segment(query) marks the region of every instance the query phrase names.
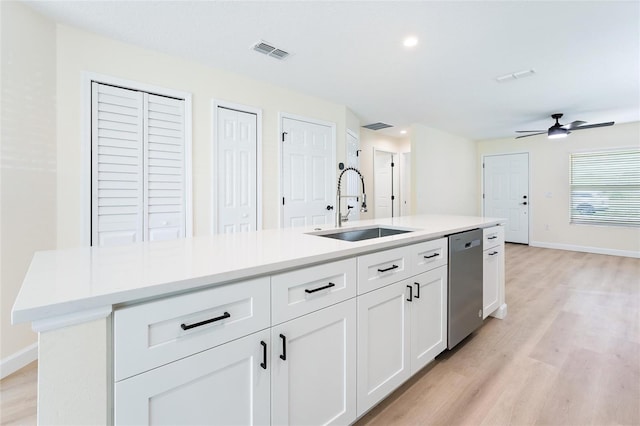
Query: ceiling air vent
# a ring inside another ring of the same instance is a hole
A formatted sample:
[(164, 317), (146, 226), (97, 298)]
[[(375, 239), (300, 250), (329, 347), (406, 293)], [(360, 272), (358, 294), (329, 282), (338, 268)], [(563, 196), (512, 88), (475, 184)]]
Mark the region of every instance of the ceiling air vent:
[(277, 59), (282, 60), (289, 56), (289, 52), (273, 46), (267, 42), (261, 41), (252, 46), (252, 49), (256, 51), (266, 55)]
[(361, 127), (376, 131), (382, 129), (392, 127), (394, 126), (385, 123), (379, 122), (375, 123), (374, 123), (363, 126)]

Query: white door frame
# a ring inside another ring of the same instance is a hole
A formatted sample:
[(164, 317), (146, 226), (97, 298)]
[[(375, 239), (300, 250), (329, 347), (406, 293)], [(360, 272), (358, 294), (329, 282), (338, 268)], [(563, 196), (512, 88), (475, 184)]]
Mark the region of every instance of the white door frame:
[(192, 183), (193, 176), (192, 157), (192, 93), (181, 91), (135, 81), (87, 71), (82, 71), (81, 76), (81, 92), (82, 124), (80, 142), (81, 168), (80, 191), (80, 207), (81, 245), (90, 247), (92, 234), (91, 223), (92, 185), (91, 167), (92, 161), (91, 150), (92, 146), (91, 139), (92, 124), (91, 119), (91, 112), (92, 82), (103, 83), (128, 89), (140, 91), (184, 100), (184, 110), (185, 172), (185, 236), (190, 238), (193, 234), (193, 206)]
[(482, 155), (479, 169), (481, 170), (481, 191), (480, 198), (482, 215), (485, 216), (485, 200), (484, 196), (485, 192), (485, 170), (484, 166), (486, 157), (495, 156), (499, 156), (519, 154), (527, 154), (528, 162), (528, 180), (527, 184), (528, 196), (528, 202), (529, 210), (527, 227), (528, 229), (528, 233), (527, 237), (530, 245), (531, 241), (531, 229), (532, 219), (534, 215), (534, 206), (531, 200), (531, 175), (532, 171), (531, 166), (531, 153), (528, 151), (519, 151), (515, 152), (510, 152), (490, 153)]
[(283, 131), (283, 119), (290, 119), (307, 122), (313, 124), (327, 126), (331, 128), (331, 139), (332, 147), (331, 164), (333, 164), (335, 168), (332, 175), (333, 182), (332, 186), (336, 188), (337, 176), (335, 170), (337, 170), (336, 163), (336, 150), (337, 142), (336, 123), (307, 117), (281, 111), (278, 114), (278, 132), (277, 136), (278, 144), (278, 179), (279, 183), (278, 212), (278, 222), (280, 228), (284, 228), (284, 207), (281, 201), (284, 193), (283, 170), (283, 161), (282, 157), (283, 153), (283, 143), (282, 139)]
[(217, 172), (217, 156), (219, 144), (217, 133), (218, 128), (219, 112), (218, 107), (224, 108), (247, 113), (255, 114), (257, 122), (256, 135), (256, 167), (257, 165), (256, 176), (257, 181), (256, 190), (256, 202), (257, 214), (256, 230), (262, 230), (262, 212), (263, 208), (262, 203), (262, 109), (255, 107), (216, 99), (212, 99), (212, 114), (213, 116), (211, 130), (212, 144), (210, 181), (212, 185), (211, 216), (211, 235), (218, 233), (218, 188), (216, 184)]

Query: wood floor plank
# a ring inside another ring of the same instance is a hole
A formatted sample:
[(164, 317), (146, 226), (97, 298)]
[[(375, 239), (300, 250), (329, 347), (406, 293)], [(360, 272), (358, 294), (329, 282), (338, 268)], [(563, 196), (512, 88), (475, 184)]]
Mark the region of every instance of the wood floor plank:
[(37, 360), (0, 381), (0, 425), (36, 425), (37, 397)]

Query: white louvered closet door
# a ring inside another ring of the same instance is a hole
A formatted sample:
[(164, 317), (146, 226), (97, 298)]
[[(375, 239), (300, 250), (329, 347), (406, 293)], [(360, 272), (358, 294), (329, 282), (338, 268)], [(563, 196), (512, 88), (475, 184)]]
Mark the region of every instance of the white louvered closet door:
[(118, 88), (102, 84), (92, 83), (92, 245), (117, 245), (142, 241), (144, 224), (143, 212), (143, 97), (141, 92)]
[(106, 85), (93, 82), (92, 87), (92, 245), (118, 245), (141, 241), (173, 239), (185, 236), (186, 221), (185, 188), (185, 162), (184, 101)]
[(145, 240), (151, 241), (173, 239), (185, 237), (186, 210), (185, 197), (185, 148), (184, 125), (184, 101), (176, 99), (144, 93), (145, 105), (144, 128), (145, 137), (144, 172)]

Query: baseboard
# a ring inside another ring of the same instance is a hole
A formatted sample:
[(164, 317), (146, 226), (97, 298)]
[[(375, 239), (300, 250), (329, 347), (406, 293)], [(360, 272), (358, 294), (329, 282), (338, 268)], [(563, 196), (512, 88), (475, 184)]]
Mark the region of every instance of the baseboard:
[(596, 247), (562, 244), (531, 241), (528, 245), (535, 247), (555, 249), (591, 253), (627, 257), (636, 258), (640, 258), (640, 252), (634, 251), (621, 250)]
[(34, 361), (38, 359), (38, 343), (36, 342), (31, 345), (1, 360), (0, 361), (0, 379), (3, 379)]

